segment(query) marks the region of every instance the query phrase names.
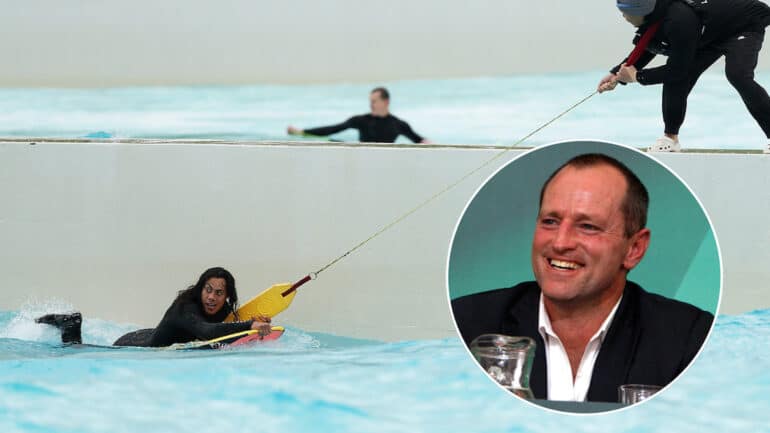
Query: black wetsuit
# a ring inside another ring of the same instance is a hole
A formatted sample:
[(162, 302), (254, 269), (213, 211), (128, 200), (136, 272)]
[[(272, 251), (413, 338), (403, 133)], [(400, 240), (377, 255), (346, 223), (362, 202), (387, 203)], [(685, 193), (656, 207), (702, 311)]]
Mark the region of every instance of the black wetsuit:
[[(643, 85), (663, 84), (662, 107), (666, 133), (677, 135), (685, 117), (687, 98), (701, 74), (719, 58), (725, 56), (726, 65), (725, 72), (727, 79), (739, 93), (748, 109), (768, 137), (770, 137), (770, 98), (765, 90), (754, 79), (754, 71), (763, 41), (765, 28), (770, 22), (770, 7), (757, 0), (657, 0), (654, 11), (645, 17), (645, 24), (638, 29), (635, 43), (646, 29), (654, 23), (660, 21), (661, 25), (642, 56), (636, 64), (638, 82)], [(668, 59), (665, 65), (647, 69), (643, 69), (657, 54), (666, 55)], [(619, 65), (611, 70), (615, 74), (619, 69)]]
[(342, 123), (334, 125), (314, 128), (304, 130), (305, 133), (320, 136), (327, 136), (351, 128), (359, 130), (359, 142), (372, 142), (393, 143), (399, 135), (403, 135), (407, 137), (415, 143), (421, 142), (423, 138), (412, 130), (408, 123), (390, 114), (385, 117), (380, 117), (369, 114), (365, 114), (352, 117)]
[(206, 316), (198, 303), (182, 300), (174, 302), (169, 308), (156, 328), (142, 329), (126, 334), (115, 341), (114, 346), (133, 346), (156, 347), (168, 346), (175, 343), (184, 343), (197, 340), (209, 340), (226, 335), (251, 329), (252, 321), (225, 323), (221, 323), (229, 312), (223, 311), (213, 316)]

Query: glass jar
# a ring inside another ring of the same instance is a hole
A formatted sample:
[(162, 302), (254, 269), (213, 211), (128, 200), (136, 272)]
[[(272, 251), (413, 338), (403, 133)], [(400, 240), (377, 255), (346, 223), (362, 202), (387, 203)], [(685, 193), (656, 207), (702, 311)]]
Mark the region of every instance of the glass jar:
[(527, 399), (532, 399), (533, 395), (529, 385), (529, 379), (535, 352), (536, 342), (528, 337), (509, 336), (500, 334), (482, 334), (471, 342), (470, 349), (474, 357), (481, 366), (494, 380), (517, 396)]

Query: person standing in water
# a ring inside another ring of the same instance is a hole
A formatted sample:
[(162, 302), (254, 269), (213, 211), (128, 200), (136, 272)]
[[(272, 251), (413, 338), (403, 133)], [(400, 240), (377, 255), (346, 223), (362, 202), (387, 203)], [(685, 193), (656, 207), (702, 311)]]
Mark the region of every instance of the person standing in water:
[[(125, 334), (116, 340), (112, 345), (123, 346), (158, 347), (198, 340), (208, 340), (235, 333), (250, 330), (257, 330), (262, 336), (271, 332), (270, 318), (251, 318), (251, 320), (223, 323), (226, 317), (232, 313), (237, 321), (238, 297), (234, 278), (230, 272), (220, 266), (205, 270), (195, 284), (180, 292), (165, 313), (159, 324), (154, 328), (142, 329)], [(82, 344), (81, 331), (82, 315), (77, 312), (68, 314), (48, 314), (36, 319), (36, 322), (51, 325), (60, 329), (62, 333), (62, 342), (66, 344)]]
[(291, 126), (287, 126), (287, 134), (292, 135), (328, 136), (351, 128), (359, 130), (359, 142), (370, 142), (393, 143), (399, 135), (403, 135), (416, 143), (429, 144), (428, 140), (414, 132), (408, 123), (389, 113), (390, 93), (383, 87), (377, 87), (369, 93), (371, 113), (354, 116), (339, 124), (306, 129), (302, 129)]
[[(662, 97), (662, 113), (665, 126), (664, 133), (648, 151), (657, 152), (680, 152), (679, 130), (684, 121), (688, 96), (702, 73), (721, 57), (725, 56), (725, 74), (729, 82), (738, 92), (749, 111), (769, 139), (762, 152), (770, 153), (770, 97), (763, 87), (754, 80), (754, 73), (764, 38), (765, 28), (770, 22), (770, 7), (759, 0), (617, 0), (617, 6), (627, 21), (638, 28), (635, 43), (642, 39), (642, 35), (651, 37), (644, 53), (635, 65), (625, 66), (627, 59), (616, 66), (599, 83), (597, 90), (601, 92), (613, 90), (618, 82), (625, 84), (637, 82), (642, 85), (663, 84)], [(658, 53), (668, 57), (666, 65), (650, 68), (645, 67)]]

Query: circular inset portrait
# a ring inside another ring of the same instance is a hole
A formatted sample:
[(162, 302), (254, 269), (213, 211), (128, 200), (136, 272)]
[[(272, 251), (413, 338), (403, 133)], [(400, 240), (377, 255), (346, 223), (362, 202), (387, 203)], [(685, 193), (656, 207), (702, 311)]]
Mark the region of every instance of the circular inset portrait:
[(545, 407), (568, 412), (603, 412), (623, 408), (649, 398), (673, 382), (695, 359), (712, 328), (721, 293), (721, 260), (716, 237), (706, 212), (687, 185), (665, 166), (638, 150), (606, 142), (570, 141), (539, 147), (521, 155), (493, 174), (469, 202), (456, 227), (449, 253), (447, 276), (450, 303), (456, 327), (473, 358), (491, 378), (513, 394)]

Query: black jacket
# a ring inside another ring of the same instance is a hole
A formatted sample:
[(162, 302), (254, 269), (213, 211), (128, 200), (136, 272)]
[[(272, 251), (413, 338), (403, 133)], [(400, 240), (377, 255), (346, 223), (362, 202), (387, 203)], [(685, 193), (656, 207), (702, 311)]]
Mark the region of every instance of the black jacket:
[[(689, 364), (700, 349), (713, 323), (713, 315), (688, 304), (646, 292), (634, 283), (628, 281), (622, 299), (608, 330), (595, 363), (587, 396), (588, 401), (618, 402), (618, 386), (625, 384), (644, 384), (665, 386), (678, 376)], [(452, 301), (453, 314), (462, 337), (467, 345), (480, 334), (495, 333), (533, 338), (537, 344), (530, 380), (530, 385), (536, 398), (547, 399), (547, 371), (544, 342), (538, 330), (538, 317), (540, 289), (536, 282), (525, 282), (512, 287), (465, 296)]]
[[(642, 34), (654, 23), (660, 21), (661, 25), (642, 56), (636, 64), (638, 82), (644, 85), (678, 81), (686, 78), (697, 51), (722, 42), (744, 31), (763, 31), (770, 22), (770, 7), (758, 0), (657, 0), (655, 10), (645, 17), (645, 24), (638, 28), (634, 43), (636, 43)], [(643, 69), (657, 54), (667, 55), (668, 59), (665, 65), (648, 69)], [(613, 74), (619, 69), (619, 65), (612, 69)]]

